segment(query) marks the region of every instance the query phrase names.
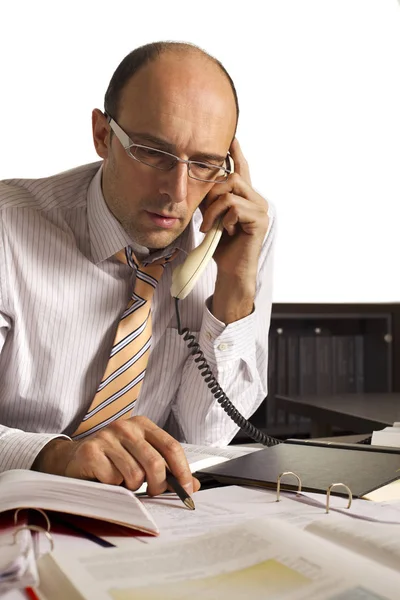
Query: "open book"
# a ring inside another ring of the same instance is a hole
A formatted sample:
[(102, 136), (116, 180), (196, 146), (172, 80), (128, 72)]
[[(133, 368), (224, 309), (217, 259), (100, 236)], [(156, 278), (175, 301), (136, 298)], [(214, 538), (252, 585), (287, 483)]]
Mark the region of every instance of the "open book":
[(27, 470), (11, 470), (0, 473), (0, 512), (21, 508), (37, 508), (47, 511), (54, 511), (88, 517), (105, 521), (157, 535), (159, 531), (155, 522), (143, 504), (134, 493), (123, 487), (53, 475)]
[[(96, 482), (64, 477), (26, 470), (12, 470), (0, 473), (0, 513), (22, 507), (29, 508), (36, 508), (98, 519), (153, 534), (159, 534), (158, 526), (136, 494), (146, 491), (146, 483), (135, 494), (122, 486), (109, 485)], [(192, 471), (237, 457), (252, 450), (247, 448), (213, 448), (184, 444), (184, 448)]]
[(39, 591), (46, 600), (175, 600), (180, 597), (195, 600), (235, 600), (284, 598), (288, 600), (351, 600), (355, 599), (398, 600), (400, 585), (400, 567), (396, 568), (396, 561), (392, 559), (393, 569), (340, 543), (343, 532), (338, 531), (334, 541), (327, 539), (331, 533), (313, 525), (304, 530), (281, 520), (259, 518), (241, 523), (217, 528), (203, 535), (164, 542), (160, 539), (154, 544), (133, 544), (127, 549), (113, 548), (80, 554), (56, 550), (51, 554), (43, 555), (38, 562), (40, 581)]

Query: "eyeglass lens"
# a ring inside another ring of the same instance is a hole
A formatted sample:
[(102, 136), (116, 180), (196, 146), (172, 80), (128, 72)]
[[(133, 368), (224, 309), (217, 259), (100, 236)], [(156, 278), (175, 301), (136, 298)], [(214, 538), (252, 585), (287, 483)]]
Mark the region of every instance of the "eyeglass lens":
[[(130, 149), (137, 160), (149, 166), (162, 170), (169, 170), (173, 168), (177, 162), (176, 158), (158, 150), (137, 146)], [(189, 165), (189, 175), (197, 179), (207, 181), (221, 181), (227, 179), (227, 174), (225, 170), (217, 165), (213, 165), (196, 161), (191, 161)]]

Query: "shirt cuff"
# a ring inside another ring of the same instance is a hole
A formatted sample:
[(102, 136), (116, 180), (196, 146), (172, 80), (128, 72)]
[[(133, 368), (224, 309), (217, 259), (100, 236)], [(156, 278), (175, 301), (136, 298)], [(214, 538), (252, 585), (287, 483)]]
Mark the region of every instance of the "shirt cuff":
[(14, 469), (30, 469), (37, 456), (44, 446), (53, 439), (57, 438), (72, 439), (62, 434), (31, 433), (15, 429), (0, 438), (0, 471), (4, 471)]
[(209, 309), (210, 299), (209, 297), (204, 310), (202, 324), (199, 336), (199, 343), (207, 362), (214, 365), (218, 362), (219, 366), (220, 365), (247, 357), (250, 363), (254, 352), (253, 344), (248, 342), (255, 339), (255, 311), (243, 318), (227, 325), (216, 319)]

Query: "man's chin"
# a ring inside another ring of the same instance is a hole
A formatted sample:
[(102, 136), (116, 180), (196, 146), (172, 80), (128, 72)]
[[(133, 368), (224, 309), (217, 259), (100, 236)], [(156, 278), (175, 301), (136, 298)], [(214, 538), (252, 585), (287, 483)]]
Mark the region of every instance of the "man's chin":
[(160, 250), (167, 247), (171, 244), (181, 235), (182, 231), (173, 231), (161, 231), (153, 232), (146, 234), (141, 233), (136, 235), (135, 234), (131, 234), (132, 239), (137, 243), (147, 248), (152, 251)]

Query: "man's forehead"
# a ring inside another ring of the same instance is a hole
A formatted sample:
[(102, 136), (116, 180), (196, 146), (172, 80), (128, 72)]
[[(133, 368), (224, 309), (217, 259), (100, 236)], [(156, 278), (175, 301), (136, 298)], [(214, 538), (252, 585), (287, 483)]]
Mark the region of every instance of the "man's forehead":
[(159, 110), (159, 107), (169, 105), (169, 110), (175, 112), (179, 109), (187, 113), (194, 109), (203, 113), (207, 113), (211, 116), (228, 113), (233, 110), (236, 115), (236, 107), (232, 89), (227, 78), (219, 68), (209, 59), (193, 55), (175, 56), (171, 53), (167, 53), (157, 59), (142, 67), (126, 84), (122, 91), (120, 108), (136, 105), (140, 106), (141, 110)]

